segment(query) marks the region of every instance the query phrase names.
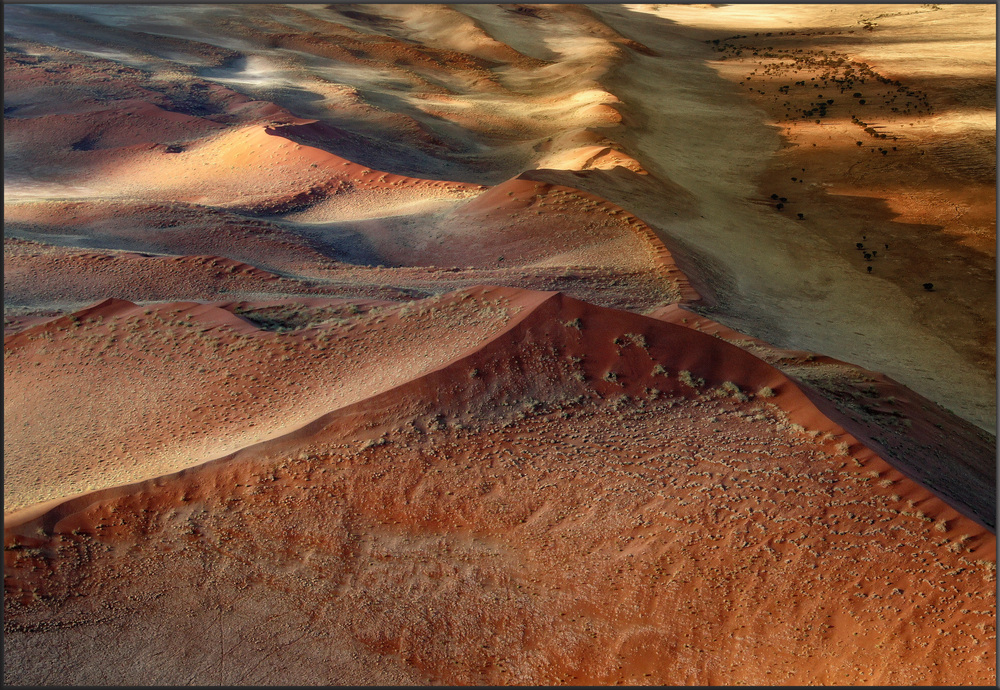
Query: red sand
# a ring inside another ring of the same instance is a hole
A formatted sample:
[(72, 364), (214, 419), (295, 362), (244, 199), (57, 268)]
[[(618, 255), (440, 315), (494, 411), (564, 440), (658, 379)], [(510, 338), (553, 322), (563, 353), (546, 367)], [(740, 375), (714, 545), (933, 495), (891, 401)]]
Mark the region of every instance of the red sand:
[[(8, 566), (7, 626), (14, 632), (40, 603), (55, 616), (33, 634), (56, 641), (70, 620), (87, 620), (99, 601), (130, 621), (119, 648), (132, 650), (142, 620), (174, 633), (142, 646), (206, 661), (216, 652), (177, 644), (187, 624), (183, 612), (205, 592), (226, 616), (220, 644), (242, 651), (247, 635), (270, 652), (287, 633), (312, 640), (334, 625), (329, 663), (291, 678), (368, 678), (376, 682), (661, 684), (729, 682), (930, 683), (988, 680), (993, 657), (991, 623), (993, 535), (944, 504), (833, 424), (779, 371), (720, 339), (625, 312), (601, 309), (558, 295), (482, 290), (482, 298), (504, 297), (527, 308), (491, 340), (432, 372), (321, 417), (301, 430), (186, 471), (69, 500), (33, 518), (31, 511), (5, 519)], [(125, 677), (168, 682), (181, 678), (172, 667), (141, 664)], [(231, 684), (247, 679), (245, 667), (219, 662), (204, 678)], [(156, 594), (197, 564), (201, 588), (185, 586), (162, 600)], [(359, 677), (352, 651), (359, 646), (386, 661)], [(681, 383), (682, 371), (706, 381), (695, 389)], [(254, 620), (275, 621), (264, 639)], [(137, 595), (150, 602), (138, 610), (125, 603)], [(41, 576), (30, 575), (42, 554), (47, 554)], [(295, 610), (306, 616), (291, 628)]]
[[(136, 6), (5, 7), (4, 681), (11, 684), (445, 685), (989, 684), (995, 681), (995, 437), (883, 374), (812, 352), (777, 347), (707, 316), (718, 313), (760, 335), (811, 320), (817, 340), (839, 348), (847, 337), (796, 297), (796, 274), (838, 262), (836, 220), (855, 217), (816, 192), (831, 219), (789, 233), (767, 199), (745, 196), (754, 184), (776, 184), (791, 161), (817, 163), (834, 149), (760, 158), (759, 114), (703, 70), (714, 28), (640, 21), (664, 13), (706, 22), (738, 7), (368, 6), (181, 6), (168, 18)], [(851, 309), (831, 275), (825, 312), (839, 319)], [(885, 298), (865, 318), (893, 324), (897, 304)], [(964, 338), (977, 332), (958, 309), (950, 322)], [(951, 366), (930, 349), (912, 366)], [(953, 387), (963, 395), (973, 389), (963, 368)], [(908, 325), (899, 342), (925, 343)]]

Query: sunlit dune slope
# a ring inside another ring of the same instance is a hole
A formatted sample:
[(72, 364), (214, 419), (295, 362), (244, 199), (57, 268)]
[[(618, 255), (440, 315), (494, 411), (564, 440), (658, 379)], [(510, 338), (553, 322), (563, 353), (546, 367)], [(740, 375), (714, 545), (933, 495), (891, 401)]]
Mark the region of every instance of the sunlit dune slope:
[(396, 385), (450, 359), (492, 335), (535, 297), (476, 292), (455, 294), (448, 299), (368, 309), (355, 316), (346, 305), (311, 317), (315, 323), (293, 332), (265, 332), (219, 307), (187, 302), (140, 307), (122, 300), (109, 300), (82, 311), (41, 324), (5, 339), (5, 506), (7, 511), (43, 500), (150, 477), (204, 461), (295, 428), (331, 410)]
[[(329, 195), (350, 194), (355, 205), (370, 207), (370, 213), (399, 204), (436, 196), (446, 196), (445, 191), (459, 193), (479, 187), (456, 183), (447, 184), (414, 180), (367, 169), (321, 150), (302, 146), (279, 136), (273, 128), (256, 125), (245, 128), (231, 128), (217, 135), (200, 140), (178, 151), (147, 145), (110, 149), (106, 155), (89, 155), (87, 180), (90, 187), (101, 189), (103, 198), (142, 199), (161, 202), (168, 201), (191, 202), (256, 213), (285, 211), (308, 205), (311, 201)], [(415, 194), (407, 188), (419, 184), (424, 195)]]

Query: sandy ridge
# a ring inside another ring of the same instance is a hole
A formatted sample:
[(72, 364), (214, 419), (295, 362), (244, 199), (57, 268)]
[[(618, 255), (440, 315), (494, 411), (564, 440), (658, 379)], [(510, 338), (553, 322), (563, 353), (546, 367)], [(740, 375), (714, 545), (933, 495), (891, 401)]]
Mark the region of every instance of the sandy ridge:
[[(896, 469), (871, 448), (871, 439), (856, 436), (837, 423), (840, 416), (828, 402), (804, 389), (775, 368), (735, 345), (691, 329), (624, 312), (601, 309), (559, 294), (500, 288), (484, 288), (483, 292), (499, 292), (527, 307), (481, 346), (403, 384), (324, 415), (294, 431), (177, 472), (141, 482), (111, 488), (60, 501), (34, 506), (5, 516), (5, 530), (18, 530), (37, 520), (51, 529), (63, 518), (94, 503), (167, 482), (228, 463), (271, 456), (306, 440), (331, 434), (371, 436), (374, 432), (362, 431), (372, 417), (386, 421), (402, 415), (409, 399), (425, 409), (439, 409), (446, 412), (456, 403), (454, 398), (441, 399), (442, 391), (450, 390), (481, 411), (495, 409), (497, 400), (480, 396), (444, 382), (467, 379), (462, 373), (502, 359), (527, 340), (537, 340), (536, 332), (549, 333), (553, 327), (563, 328), (563, 318), (609, 318), (621, 328), (652, 329), (658, 337), (673, 343), (674, 358), (666, 363), (671, 370), (683, 368), (715, 385), (727, 376), (742, 389), (752, 391), (766, 385), (775, 392), (768, 400), (787, 413), (789, 420), (816, 435), (823, 435), (851, 447), (853, 455), (877, 470)], [(958, 518), (956, 511), (922, 487), (915, 489), (924, 512), (936, 517)], [(92, 308), (93, 312), (133, 305), (109, 300)], [(251, 323), (230, 314), (240, 328), (255, 330)], [(640, 391), (634, 383), (629, 390)]]

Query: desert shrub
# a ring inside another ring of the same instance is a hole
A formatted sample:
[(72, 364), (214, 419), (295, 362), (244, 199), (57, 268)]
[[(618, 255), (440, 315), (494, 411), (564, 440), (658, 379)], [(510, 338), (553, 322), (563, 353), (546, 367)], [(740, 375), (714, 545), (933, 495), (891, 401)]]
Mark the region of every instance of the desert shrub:
[(726, 381), (721, 385), (720, 389), (723, 393), (740, 401), (745, 401), (749, 399), (740, 389), (738, 385), (731, 381)]
[(623, 395), (613, 401), (611, 405), (614, 410), (619, 411), (630, 404), (631, 398), (627, 395)]
[(644, 349), (648, 346), (645, 338), (642, 334), (628, 333), (626, 335), (633, 343), (639, 347)]
[(697, 388), (704, 385), (705, 382), (703, 378), (694, 377), (690, 371), (686, 370), (681, 370), (678, 375), (679, 380), (685, 385), (691, 388)]

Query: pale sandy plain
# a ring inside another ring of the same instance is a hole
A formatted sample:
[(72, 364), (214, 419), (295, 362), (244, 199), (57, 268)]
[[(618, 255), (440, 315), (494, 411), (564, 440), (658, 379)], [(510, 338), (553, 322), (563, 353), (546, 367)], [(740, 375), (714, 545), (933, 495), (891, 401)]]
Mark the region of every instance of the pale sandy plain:
[(995, 682), (995, 8), (991, 6), (349, 5), (5, 6), (4, 682), (15, 684), (991, 684)]

